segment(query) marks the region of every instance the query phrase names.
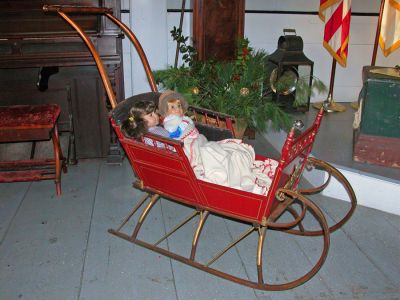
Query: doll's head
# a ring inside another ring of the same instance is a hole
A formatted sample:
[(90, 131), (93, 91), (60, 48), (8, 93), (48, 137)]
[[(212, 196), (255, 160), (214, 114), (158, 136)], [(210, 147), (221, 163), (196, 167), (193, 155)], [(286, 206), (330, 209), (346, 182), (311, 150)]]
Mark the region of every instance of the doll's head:
[(174, 115), (183, 116), (186, 111), (188, 107), (188, 104), (182, 95), (176, 92), (169, 90), (167, 90), (161, 94), (159, 98), (159, 102), (158, 106), (160, 114), (164, 117), (168, 116), (169, 115)]
[(121, 129), (125, 136), (131, 137), (136, 139), (140, 139), (148, 130), (148, 128), (153, 127), (159, 125), (159, 117), (156, 111), (156, 107), (153, 101), (135, 101), (129, 112), (128, 117), (121, 125)]

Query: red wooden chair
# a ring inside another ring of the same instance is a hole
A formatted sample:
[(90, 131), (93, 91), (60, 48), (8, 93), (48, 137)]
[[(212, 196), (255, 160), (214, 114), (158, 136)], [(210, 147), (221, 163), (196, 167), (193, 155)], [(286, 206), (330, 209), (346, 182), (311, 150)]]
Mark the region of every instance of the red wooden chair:
[(0, 182), (35, 181), (54, 179), (56, 186), (56, 194), (61, 196), (61, 168), (64, 172), (68, 172), (61, 150), (56, 122), (61, 110), (58, 104), (43, 104), (41, 105), (26, 105), (4, 106), (0, 106), (0, 143), (21, 142), (47, 140), (51, 139), (53, 144), (54, 154), (54, 158), (42, 159), (33, 159), (5, 161), (0, 161)]
[[(109, 9), (104, 8), (45, 6), (43, 10), (56, 12), (76, 29), (89, 48), (98, 66), (107, 93), (113, 109), (110, 119), (112, 125), (137, 177), (134, 187), (145, 192), (144, 196), (128, 214), (117, 229), (110, 229), (109, 232), (121, 238), (225, 279), (257, 289), (268, 290), (283, 290), (293, 288), (307, 281), (317, 273), (326, 259), (330, 242), (330, 233), (338, 229), (351, 217), (356, 205), (356, 198), (352, 188), (346, 179), (339, 171), (329, 164), (309, 156), (321, 122), (324, 112), (320, 110), (313, 124), (302, 133), (295, 127), (291, 129), (284, 144), (271, 185), (266, 196), (259, 195), (207, 182), (197, 179), (183, 150), (182, 144), (178, 141), (150, 134), (146, 135), (157, 143), (165, 144), (162, 148), (125, 137), (120, 130), (120, 122), (126, 118), (126, 114), (132, 102), (149, 96), (158, 99), (157, 94), (150, 93), (138, 95), (123, 101), (117, 105), (110, 83), (100, 58), (89, 38), (65, 13), (94, 13), (103, 14), (119, 25), (133, 43), (143, 63), (153, 93), (158, 92), (146, 57), (139, 43), (134, 35), (127, 27), (114, 17)], [(263, 260), (266, 256), (263, 249), (268, 229), (296, 236), (319, 236), (322, 241), (321, 252), (316, 262), (300, 276), (282, 283), (272, 283), (265, 280)], [(247, 224), (248, 229), (241, 235), (215, 254), (207, 263), (196, 256), (203, 229), (210, 214)], [(140, 233), (148, 215), (160, 197), (191, 207), (194, 211), (155, 243), (140, 239)], [(351, 202), (350, 208), (341, 220), (332, 225), (328, 225), (323, 211), (305, 195), (319, 193), (328, 185), (331, 174), (345, 187)], [(257, 279), (253, 280), (232, 274), (215, 266), (217, 261), (229, 250), (241, 243), (253, 232), (257, 235), (254, 255), (256, 259), (255, 269)], [(234, 136), (231, 116), (192, 107), (194, 114), (202, 117), (203, 122), (196, 124), (200, 131), (212, 138), (218, 136), (225, 138)], [(197, 224), (191, 235), (186, 237), (191, 242), (185, 254), (177, 253), (162, 247), (161, 242), (171, 237), (176, 231), (189, 223), (193, 218), (197, 218)], [(299, 189), (299, 182), (303, 172), (306, 169), (319, 168), (329, 173), (329, 179), (319, 187), (307, 189)], [(227, 125), (225, 130), (207, 123), (208, 118), (223, 120)], [(309, 227), (308, 219), (314, 219), (315, 227)], [(126, 231), (132, 222), (134, 226), (130, 233)], [(256, 159), (263, 160), (265, 156), (257, 155)], [(136, 222), (132, 217), (139, 214)]]

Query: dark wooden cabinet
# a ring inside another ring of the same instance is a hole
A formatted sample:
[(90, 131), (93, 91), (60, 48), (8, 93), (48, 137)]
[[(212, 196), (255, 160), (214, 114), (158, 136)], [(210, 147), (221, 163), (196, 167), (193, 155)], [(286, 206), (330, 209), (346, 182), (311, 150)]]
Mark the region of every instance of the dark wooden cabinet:
[[(94, 6), (104, 6), (113, 8), (114, 16), (120, 17), (120, 1), (116, 0), (59, 1), (15, 0), (11, 1), (0, 1), (0, 105), (47, 103), (57, 103), (61, 105), (62, 111), (59, 121), (60, 131), (69, 131), (73, 136), (72, 141), (75, 145), (77, 158), (105, 157), (109, 152), (111, 142), (108, 118), (109, 105), (97, 68), (90, 53), (80, 38), (70, 26), (56, 14), (49, 14), (42, 11), (43, 4), (64, 4)], [(73, 19), (78, 21), (89, 35), (101, 56), (117, 95), (118, 102), (124, 98), (123, 88), (122, 47), (120, 31), (112, 22), (103, 17), (91, 15), (90, 16), (72, 15)], [(39, 89), (37, 85), (40, 79), (46, 88)], [(45, 79), (46, 72), (51, 75)]]
[(194, 0), (193, 7), (193, 37), (194, 45), (198, 52), (198, 59), (202, 61), (211, 59), (222, 60), (230, 60), (235, 58), (236, 41), (244, 36), (244, 10), (245, 0)]

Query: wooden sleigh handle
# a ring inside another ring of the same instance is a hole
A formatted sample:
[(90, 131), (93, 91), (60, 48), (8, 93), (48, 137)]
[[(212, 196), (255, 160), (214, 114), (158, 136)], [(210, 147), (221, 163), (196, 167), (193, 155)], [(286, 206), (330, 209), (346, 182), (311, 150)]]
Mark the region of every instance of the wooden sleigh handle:
[(75, 29), (88, 48), (92, 55), (98, 68), (102, 81), (112, 108), (115, 108), (117, 104), (116, 96), (113, 90), (104, 65), (99, 54), (90, 38), (79, 25), (68, 16), (67, 13), (86, 14), (103, 14), (121, 28), (123, 32), (127, 35), (133, 44), (141, 60), (152, 91), (157, 92), (157, 87), (148, 60), (140, 43), (132, 31), (123, 23), (118, 19), (112, 15), (113, 10), (109, 8), (97, 7), (75, 6), (53, 5), (43, 5), (43, 11), (48, 12), (57, 12), (69, 25)]
[(104, 14), (108, 13), (112, 14), (113, 12), (114, 11), (110, 8), (98, 7), (80, 6), (62, 5), (51, 5), (45, 4), (43, 7), (43, 11), (48, 12), (61, 12), (67, 13), (88, 14)]

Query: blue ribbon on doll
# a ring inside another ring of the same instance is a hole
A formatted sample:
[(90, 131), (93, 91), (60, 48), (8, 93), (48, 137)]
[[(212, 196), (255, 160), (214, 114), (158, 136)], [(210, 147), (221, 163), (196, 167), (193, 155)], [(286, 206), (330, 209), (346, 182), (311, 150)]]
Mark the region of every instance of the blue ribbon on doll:
[(170, 132), (169, 134), (169, 138), (178, 138), (180, 137), (182, 133), (182, 130), (179, 126), (174, 132)]

